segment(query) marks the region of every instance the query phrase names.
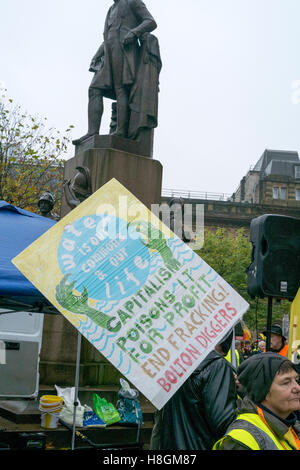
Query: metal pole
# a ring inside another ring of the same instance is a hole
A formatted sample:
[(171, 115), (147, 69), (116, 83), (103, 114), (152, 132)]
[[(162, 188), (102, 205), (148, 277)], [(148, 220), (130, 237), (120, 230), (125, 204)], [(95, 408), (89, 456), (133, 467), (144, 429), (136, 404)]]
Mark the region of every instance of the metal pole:
[(231, 362), (232, 366), (236, 371), (237, 369), (237, 359), (235, 351), (235, 328), (233, 328), (233, 335), (231, 347)]
[(75, 444), (76, 422), (76, 411), (78, 404), (78, 398), (79, 376), (80, 368), (81, 346), (81, 340), (82, 336), (80, 332), (78, 330), (77, 345), (77, 353), (76, 364), (75, 383), (74, 404), (73, 424), (72, 433), (72, 438), (71, 449), (74, 450)]
[(266, 351), (270, 351), (270, 343), (271, 333), (272, 315), (272, 297), (268, 297), (268, 306), (267, 325), (267, 330), (266, 347)]

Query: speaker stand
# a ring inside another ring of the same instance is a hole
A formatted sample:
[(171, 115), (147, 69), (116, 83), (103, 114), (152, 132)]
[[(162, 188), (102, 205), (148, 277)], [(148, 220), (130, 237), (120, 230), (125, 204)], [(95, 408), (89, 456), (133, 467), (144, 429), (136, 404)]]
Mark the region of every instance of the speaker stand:
[(269, 296), (268, 298), (268, 302), (267, 321), (267, 330), (266, 347), (266, 351), (270, 351), (270, 342), (271, 334), (272, 316), (272, 305), (273, 307), (272, 300), (273, 300), (271, 296)]

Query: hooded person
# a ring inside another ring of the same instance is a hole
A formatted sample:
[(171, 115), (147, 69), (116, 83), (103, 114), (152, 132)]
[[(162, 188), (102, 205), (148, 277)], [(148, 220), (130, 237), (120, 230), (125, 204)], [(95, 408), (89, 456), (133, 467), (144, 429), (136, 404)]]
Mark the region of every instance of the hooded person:
[(296, 413), (300, 408), (300, 393), (299, 376), (292, 362), (276, 353), (268, 352), (262, 355), (254, 355), (239, 365), (237, 378), (243, 389), (243, 399), (238, 400), (237, 418), (231, 424), (223, 437), (214, 445), (213, 450), (300, 450), (300, 425)]
[(236, 399), (236, 389), (233, 369), (228, 361), (224, 357), (231, 347), (233, 334), (232, 330), (215, 349), (211, 351), (184, 383), (156, 415), (156, 423), (153, 430), (150, 446), (150, 450), (211, 450), (215, 441), (224, 434), (225, 430), (235, 417)]

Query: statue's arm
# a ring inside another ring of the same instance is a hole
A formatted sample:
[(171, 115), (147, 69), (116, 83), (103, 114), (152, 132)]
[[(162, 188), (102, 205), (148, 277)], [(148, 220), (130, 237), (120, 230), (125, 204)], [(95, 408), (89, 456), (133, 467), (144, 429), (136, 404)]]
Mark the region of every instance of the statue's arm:
[(142, 0), (129, 0), (130, 7), (134, 13), (136, 17), (140, 22), (137, 27), (131, 30), (132, 34), (139, 38), (141, 36), (145, 33), (149, 33), (156, 29), (157, 25), (154, 19), (146, 7)]

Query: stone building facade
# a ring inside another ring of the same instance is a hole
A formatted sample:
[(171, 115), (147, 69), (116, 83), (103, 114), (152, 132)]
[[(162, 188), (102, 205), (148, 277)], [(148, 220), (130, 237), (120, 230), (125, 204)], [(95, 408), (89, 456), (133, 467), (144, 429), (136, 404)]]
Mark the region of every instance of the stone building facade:
[[(288, 151), (268, 150), (266, 149), (260, 158), (251, 170), (243, 177), (237, 190), (226, 200), (216, 200), (184, 198), (182, 200), (184, 203), (193, 205), (193, 213), (196, 214), (196, 204), (203, 204), (204, 208), (204, 227), (211, 228), (223, 227), (232, 230), (243, 227), (248, 233), (250, 226), (251, 220), (256, 217), (266, 214), (275, 214), (293, 217), (300, 218), (300, 162), (298, 152)], [(171, 197), (162, 197), (162, 202), (170, 202)]]
[(298, 152), (288, 151), (265, 150), (261, 157), (253, 168), (243, 177), (237, 190), (232, 196), (232, 200), (236, 202), (248, 203), (264, 205), (269, 205), (288, 208), (300, 209), (300, 162)]

